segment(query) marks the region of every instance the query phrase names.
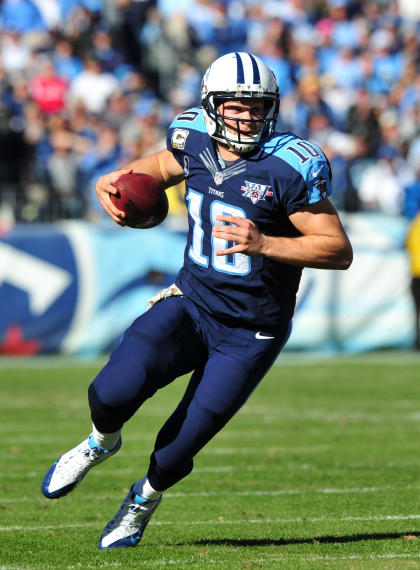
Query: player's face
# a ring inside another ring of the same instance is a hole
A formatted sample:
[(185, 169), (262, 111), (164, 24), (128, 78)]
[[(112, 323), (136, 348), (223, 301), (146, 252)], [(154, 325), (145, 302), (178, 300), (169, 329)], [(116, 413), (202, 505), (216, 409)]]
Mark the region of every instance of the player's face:
[(255, 100), (236, 99), (221, 103), (218, 108), (219, 113), (224, 116), (224, 122), (228, 131), (235, 133), (239, 132), (241, 135), (250, 136), (256, 135), (261, 129), (265, 113), (265, 105), (263, 101)]

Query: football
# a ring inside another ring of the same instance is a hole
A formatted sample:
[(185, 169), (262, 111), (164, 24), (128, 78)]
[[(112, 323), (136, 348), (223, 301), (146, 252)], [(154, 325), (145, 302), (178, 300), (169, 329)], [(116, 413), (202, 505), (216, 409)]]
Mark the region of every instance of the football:
[(128, 173), (119, 177), (113, 184), (118, 192), (115, 194), (111, 194), (111, 199), (115, 206), (124, 211), (126, 215), (124, 220), (127, 226), (134, 228), (146, 229), (155, 227), (163, 222), (167, 215), (169, 206), (167, 196), (165, 191), (161, 189), (152, 176), (142, 173)]

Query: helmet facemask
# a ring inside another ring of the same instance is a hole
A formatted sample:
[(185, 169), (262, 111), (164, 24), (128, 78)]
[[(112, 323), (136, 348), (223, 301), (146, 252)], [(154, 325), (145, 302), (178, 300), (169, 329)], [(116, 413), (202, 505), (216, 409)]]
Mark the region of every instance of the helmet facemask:
[[(228, 93), (216, 92), (218, 93), (210, 93), (202, 100), (202, 104), (205, 111), (204, 119), (210, 136), (241, 154), (255, 151), (264, 142), (269, 139), (274, 131), (277, 120), (279, 103), (276, 94), (268, 94), (262, 95), (248, 92), (246, 95), (233, 96)], [(230, 116), (219, 111), (220, 105), (228, 101), (235, 100), (247, 101), (245, 100), (253, 100), (264, 101), (264, 117), (256, 119), (246, 119)], [(241, 127), (245, 124), (260, 124), (260, 128), (252, 133), (248, 134), (241, 132)], [(234, 125), (228, 127), (225, 122), (227, 120)]]

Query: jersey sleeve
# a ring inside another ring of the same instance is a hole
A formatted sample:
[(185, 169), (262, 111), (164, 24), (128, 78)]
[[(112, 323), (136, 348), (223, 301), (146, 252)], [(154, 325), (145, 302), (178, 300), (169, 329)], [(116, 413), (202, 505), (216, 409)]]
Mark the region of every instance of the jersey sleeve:
[[(296, 146), (297, 152), (293, 152), (295, 147), (289, 147), (290, 153), (289, 160), (296, 172), (296, 176), (292, 178), (284, 196), (284, 205), (288, 215), (290, 215), (306, 206), (313, 204), (326, 199), (332, 194), (331, 180), (332, 176), (329, 162), (322, 150), (311, 142), (302, 141), (306, 146), (300, 147)], [(309, 151), (304, 154), (305, 149), (311, 149), (311, 154)]]

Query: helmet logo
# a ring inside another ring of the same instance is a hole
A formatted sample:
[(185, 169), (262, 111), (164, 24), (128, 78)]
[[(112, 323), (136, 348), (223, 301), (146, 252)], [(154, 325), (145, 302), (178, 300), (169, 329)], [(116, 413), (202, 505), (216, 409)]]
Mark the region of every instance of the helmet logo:
[(265, 196), (272, 196), (274, 192), (266, 192), (272, 186), (250, 182), (245, 180), (245, 186), (241, 186), (241, 190), (243, 191), (243, 197), (250, 198), (251, 202), (255, 204), (260, 200), (265, 200)]

